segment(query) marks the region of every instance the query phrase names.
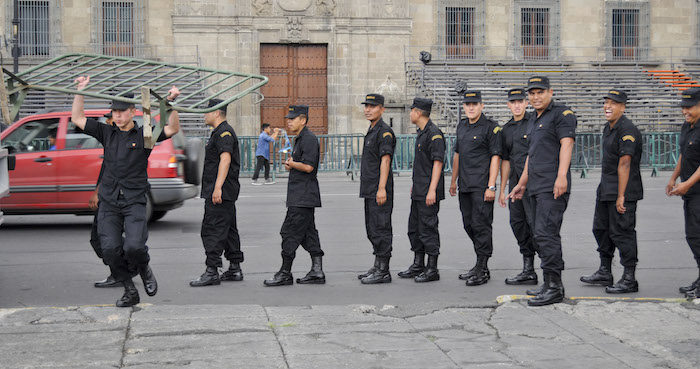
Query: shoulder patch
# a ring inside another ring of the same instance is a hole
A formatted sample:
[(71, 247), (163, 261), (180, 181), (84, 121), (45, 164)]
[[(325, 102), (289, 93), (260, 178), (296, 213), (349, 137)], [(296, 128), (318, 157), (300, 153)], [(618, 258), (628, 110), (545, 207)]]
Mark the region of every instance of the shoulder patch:
[(499, 126), (497, 126), (493, 129), (493, 133), (496, 134), (503, 129)]
[(222, 137), (228, 136), (232, 136), (230, 132), (228, 131), (223, 132), (220, 136), (220, 137), (224, 138)]
[(634, 136), (630, 135), (625, 135), (627, 136), (623, 136), (622, 139), (624, 141), (630, 141), (635, 142), (635, 140)]
[(439, 135), (434, 135), (431, 139), (431, 141), (433, 141), (437, 139), (443, 139), (443, 136), (438, 134)]
[(574, 114), (573, 111), (569, 110), (565, 110), (562, 114), (564, 115), (562, 116), (566, 116), (570, 114)]
[(383, 134), (383, 138), (388, 136), (389, 137), (393, 137), (392, 133), (390, 132), (386, 132)]

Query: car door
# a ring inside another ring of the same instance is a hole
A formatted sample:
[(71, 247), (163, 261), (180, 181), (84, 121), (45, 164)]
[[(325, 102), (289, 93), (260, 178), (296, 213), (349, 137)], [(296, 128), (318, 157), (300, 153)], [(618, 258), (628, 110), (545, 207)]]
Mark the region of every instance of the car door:
[[(93, 137), (86, 134), (72, 122), (68, 121), (64, 141), (64, 148), (61, 152), (57, 170), (58, 200), (63, 210), (89, 211), (88, 202), (95, 188), (103, 159), (104, 150), (102, 145)], [(104, 121), (104, 117), (92, 117), (98, 120)]]
[[(19, 122), (9, 128), (10, 132), (3, 137), (3, 146), (10, 148), (16, 159), (16, 166), (14, 170), (9, 172), (10, 178), (10, 193), (8, 197), (0, 199), (1, 206), (5, 212), (18, 211), (41, 212), (56, 208), (58, 202), (56, 179), (56, 159), (61, 149), (56, 139), (60, 118), (47, 118)], [(53, 142), (49, 136), (53, 135)]]

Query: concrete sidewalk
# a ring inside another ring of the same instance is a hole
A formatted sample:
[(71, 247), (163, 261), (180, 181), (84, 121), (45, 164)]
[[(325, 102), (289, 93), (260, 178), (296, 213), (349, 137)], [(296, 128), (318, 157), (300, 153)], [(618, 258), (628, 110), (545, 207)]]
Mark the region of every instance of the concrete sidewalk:
[(700, 366), (700, 300), (680, 303), (671, 302), (585, 301), (568, 300), (564, 303), (542, 308), (528, 308), (524, 301), (512, 301), (498, 305), (474, 307), (455, 307), (434, 305), (415, 305), (406, 307), (353, 305), (342, 306), (264, 307), (258, 305), (140, 306), (129, 309), (101, 306), (57, 308), (0, 309), (0, 368), (165, 368), (497, 368), (696, 368)]

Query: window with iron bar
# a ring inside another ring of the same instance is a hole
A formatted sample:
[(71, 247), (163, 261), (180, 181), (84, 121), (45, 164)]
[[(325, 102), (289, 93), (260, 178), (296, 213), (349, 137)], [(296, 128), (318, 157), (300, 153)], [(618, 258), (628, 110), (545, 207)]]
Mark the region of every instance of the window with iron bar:
[(145, 40), (144, 27), (144, 0), (127, 0), (117, 1), (93, 0), (93, 7), (96, 15), (94, 23), (93, 43), (95, 44), (97, 51), (105, 55), (139, 57), (143, 56), (143, 45)]
[[(18, 6), (18, 18), (19, 22), (18, 33), (18, 42), (20, 50), (20, 56), (25, 57), (49, 57), (52, 53), (52, 47), (57, 47), (60, 42), (60, 22), (59, 17), (61, 6), (61, 0), (21, 0), (17, 2)], [(9, 35), (8, 41), (12, 40), (13, 31), (14, 1), (6, 1), (6, 34)]]
[(440, 56), (449, 59), (475, 59), (480, 57), (480, 48), (483, 48), (484, 42), (485, 0), (438, 0), (438, 16), (437, 29), (439, 50)]
[(608, 37), (608, 49), (606, 55), (609, 60), (616, 61), (634, 61), (643, 60), (648, 57), (649, 35), (649, 3), (646, 1), (607, 1), (606, 7), (609, 24), (607, 33)]
[(551, 60), (559, 58), (559, 43), (560, 21), (559, 0), (515, 0), (513, 12), (514, 24), (514, 37), (513, 41), (514, 49), (514, 55), (516, 59), (531, 60)]

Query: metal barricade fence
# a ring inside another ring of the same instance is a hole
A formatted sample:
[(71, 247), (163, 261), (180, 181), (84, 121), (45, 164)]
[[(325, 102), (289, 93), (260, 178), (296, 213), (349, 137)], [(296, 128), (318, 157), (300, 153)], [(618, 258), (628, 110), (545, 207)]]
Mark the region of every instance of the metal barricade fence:
[[(318, 135), (321, 149), (319, 172), (345, 172), (354, 179), (359, 172), (364, 138), (363, 134), (349, 134), (347, 135)], [(656, 175), (659, 170), (672, 170), (676, 165), (679, 155), (679, 132), (648, 132), (643, 134), (643, 152), (640, 166), (645, 169), (652, 169), (652, 176)], [(602, 152), (602, 133), (578, 133), (576, 136), (571, 166), (573, 170), (581, 171), (581, 176), (586, 177), (590, 169), (597, 169), (601, 168)], [(396, 135), (397, 142), (393, 160), (393, 171), (399, 173), (412, 171), (415, 148), (416, 134)], [(241, 158), (241, 173), (248, 174), (254, 172), (257, 160), (255, 155), (259, 136), (238, 136)], [(282, 153), (278, 151), (285, 146), (284, 138), (280, 137), (271, 148), (270, 161), (272, 175), (285, 172), (284, 162), (291, 153)], [(446, 154), (444, 172), (451, 172), (454, 146), (456, 140), (456, 136), (446, 136)], [(293, 143), (294, 136), (288, 137)], [(206, 142), (209, 138), (201, 138)]]

